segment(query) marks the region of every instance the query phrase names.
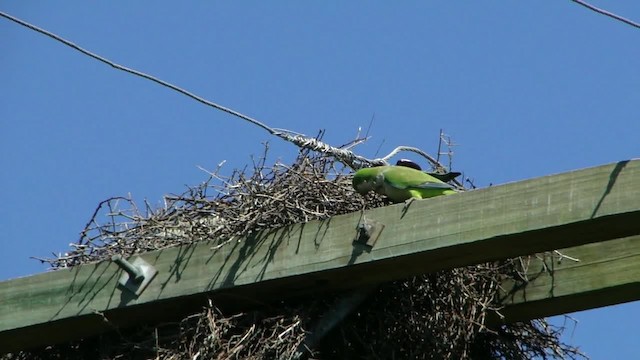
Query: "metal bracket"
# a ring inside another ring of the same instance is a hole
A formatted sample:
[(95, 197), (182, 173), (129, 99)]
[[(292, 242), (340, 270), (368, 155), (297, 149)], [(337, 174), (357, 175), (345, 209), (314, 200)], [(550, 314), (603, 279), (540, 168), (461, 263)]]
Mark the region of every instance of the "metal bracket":
[(123, 287), (138, 296), (142, 293), (158, 272), (153, 266), (140, 257), (135, 258), (132, 263), (129, 262), (119, 255), (112, 256), (112, 261), (116, 263), (124, 272), (119, 278), (118, 283)]
[(365, 245), (371, 248), (375, 245), (385, 225), (375, 220), (368, 219), (363, 217), (357, 227), (358, 233), (357, 237), (354, 241), (354, 244), (358, 244)]

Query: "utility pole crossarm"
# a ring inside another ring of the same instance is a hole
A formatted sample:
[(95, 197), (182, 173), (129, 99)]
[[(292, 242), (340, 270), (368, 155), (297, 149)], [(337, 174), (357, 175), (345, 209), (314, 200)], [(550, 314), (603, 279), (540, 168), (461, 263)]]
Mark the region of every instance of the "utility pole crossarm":
[[(215, 250), (213, 242), (202, 242), (135, 255), (153, 268), (153, 279), (146, 278), (145, 289), (135, 288), (139, 296), (117, 285), (124, 271), (115, 263), (109, 261), (0, 282), (0, 352), (81, 338), (120, 327), (144, 323), (199, 310), (205, 297), (212, 297), (217, 306), (249, 306), (285, 298), (354, 288), (477, 263), (632, 236), (640, 234), (640, 160), (632, 160), (413, 202), (408, 208), (401, 204), (360, 212), (336, 216), (326, 220), (261, 231)], [(359, 224), (380, 224), (373, 231), (377, 236), (372, 247), (354, 242), (358, 235)], [(136, 270), (128, 269), (134, 278), (138, 276)]]
[(575, 261), (548, 253), (544, 256), (531, 257), (531, 261), (527, 264), (526, 275), (529, 281), (524, 287), (514, 290), (512, 282), (503, 284), (504, 291), (517, 290), (506, 296), (504, 303), (507, 307), (501, 311), (507, 322), (511, 322), (539, 318), (639, 300), (640, 296), (640, 235), (625, 238), (585, 245), (561, 250), (561, 253), (579, 260)]

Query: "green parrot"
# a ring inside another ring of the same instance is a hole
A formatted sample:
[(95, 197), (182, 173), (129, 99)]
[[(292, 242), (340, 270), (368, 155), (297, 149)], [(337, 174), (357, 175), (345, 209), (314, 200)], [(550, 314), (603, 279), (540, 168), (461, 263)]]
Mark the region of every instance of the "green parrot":
[(419, 170), (404, 166), (377, 166), (379, 167), (364, 168), (357, 171), (354, 176), (353, 181), (353, 186), (358, 193), (363, 194), (373, 190), (380, 194), (385, 195), (392, 201), (398, 203), (411, 199), (423, 199), (441, 195), (447, 195), (456, 193), (452, 186), (434, 177)]

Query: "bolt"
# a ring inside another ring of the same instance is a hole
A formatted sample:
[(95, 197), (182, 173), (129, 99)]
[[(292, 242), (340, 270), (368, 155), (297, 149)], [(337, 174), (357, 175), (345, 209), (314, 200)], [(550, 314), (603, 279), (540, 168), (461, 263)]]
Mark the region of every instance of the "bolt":
[(142, 271), (136, 266), (130, 263), (126, 260), (120, 255), (114, 255), (111, 260), (114, 262), (121, 268), (128, 273), (131, 280), (137, 283), (142, 281), (144, 279), (144, 275)]

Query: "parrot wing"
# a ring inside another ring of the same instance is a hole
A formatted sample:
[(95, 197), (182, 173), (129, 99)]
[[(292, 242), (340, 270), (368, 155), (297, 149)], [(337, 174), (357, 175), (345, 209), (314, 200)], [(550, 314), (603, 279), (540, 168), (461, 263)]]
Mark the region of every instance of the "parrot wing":
[(428, 189), (452, 189), (454, 188), (450, 185), (446, 183), (425, 182), (419, 185), (411, 187), (413, 188)]
[(461, 175), (461, 173), (459, 172), (449, 172), (444, 174), (438, 173), (428, 173), (428, 175), (430, 175), (444, 182), (447, 182), (452, 180)]
[(443, 182), (436, 178), (418, 170), (402, 166), (390, 166), (383, 171), (384, 177), (386, 183), (394, 188), (403, 190), (408, 189), (452, 189), (452, 186)]

